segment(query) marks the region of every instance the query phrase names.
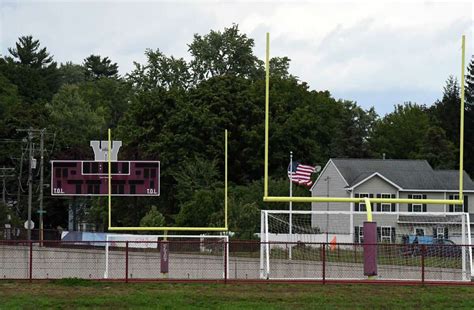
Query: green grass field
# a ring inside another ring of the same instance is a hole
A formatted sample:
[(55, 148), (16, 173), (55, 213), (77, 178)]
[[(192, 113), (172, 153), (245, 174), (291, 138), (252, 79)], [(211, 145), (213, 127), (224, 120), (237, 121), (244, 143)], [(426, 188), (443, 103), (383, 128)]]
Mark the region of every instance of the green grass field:
[(330, 309), (338, 308), (365, 309), (435, 308), (435, 309), (458, 308), (474, 309), (474, 287), (454, 286), (413, 286), (314, 284), (177, 284), (151, 283), (109, 283), (67, 279), (55, 281), (27, 283), (29, 282), (0, 281), (0, 309), (56, 309), (89, 308), (122, 309), (126, 308), (193, 309)]

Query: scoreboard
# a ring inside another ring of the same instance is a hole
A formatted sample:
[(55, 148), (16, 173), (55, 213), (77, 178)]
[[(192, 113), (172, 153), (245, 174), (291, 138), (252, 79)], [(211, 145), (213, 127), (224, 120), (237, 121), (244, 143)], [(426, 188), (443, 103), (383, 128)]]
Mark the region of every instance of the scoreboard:
[[(56, 196), (108, 196), (108, 161), (61, 160), (53, 160), (51, 163), (51, 195)], [(160, 161), (111, 161), (111, 195), (116, 196), (160, 196)]]

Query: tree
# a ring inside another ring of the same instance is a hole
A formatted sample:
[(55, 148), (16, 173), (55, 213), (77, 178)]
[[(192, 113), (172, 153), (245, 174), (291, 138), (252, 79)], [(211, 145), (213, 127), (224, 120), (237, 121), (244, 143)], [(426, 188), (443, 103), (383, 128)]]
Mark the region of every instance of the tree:
[(395, 106), (395, 111), (386, 115), (384, 118), (376, 122), (373, 133), (370, 138), (371, 147), (374, 151), (377, 157), (381, 158), (384, 152), (388, 158), (402, 159), (413, 158), (418, 158), (423, 142), (424, 137), (430, 126), (430, 119), (425, 107), (416, 104), (406, 103), (407, 104)]
[(456, 78), (451, 75), (446, 82), (444, 89), (443, 96), (442, 100), (436, 101), (434, 105), (430, 108), (430, 112), (434, 119), (439, 122), (439, 126), (444, 129), (449, 140), (454, 142), (459, 140), (459, 131), (460, 109), (460, 87)]
[[(469, 138), (474, 136), (474, 55), (473, 55), (469, 64), (466, 77), (465, 94), (466, 99), (465, 122), (465, 154), (474, 154), (474, 142), (472, 138)], [(474, 156), (465, 156), (465, 168), (468, 173), (472, 176), (474, 176)]]
[(334, 138), (331, 144), (331, 157), (345, 157), (360, 158), (369, 157), (372, 153), (370, 145), (368, 141), (378, 116), (373, 107), (367, 110), (364, 110), (355, 103), (348, 101), (342, 101), (339, 111), (340, 115), (338, 118), (340, 121), (337, 130), (334, 131)]
[(433, 168), (438, 169), (454, 169), (456, 165), (457, 159), (456, 157), (457, 153), (457, 149), (454, 144), (446, 138), (445, 131), (441, 128), (437, 126), (432, 126), (428, 128), (428, 129), (424, 137), (418, 158), (425, 159), (430, 163)]
[(99, 109), (104, 111), (104, 116), (105, 122), (108, 128), (116, 128), (119, 122), (128, 109), (132, 98), (131, 88), (129, 84), (119, 79), (104, 78), (94, 81), (89, 81), (79, 84), (79, 91), (82, 98), (95, 110)]
[(5, 56), (0, 63), (0, 72), (15, 85), (17, 86), (19, 95), (23, 98), (25, 102), (30, 104), (37, 103), (43, 104), (47, 101), (51, 100), (52, 96), (56, 93), (60, 86), (58, 72), (56, 63), (47, 51), (46, 47), (41, 48), (38, 40), (34, 40), (32, 36), (24, 36), (19, 38), (15, 48), (8, 48), (10, 56)]
[(77, 85), (64, 85), (54, 97), (51, 103), (46, 105), (50, 115), (50, 122), (49, 127), (52, 132), (57, 132), (57, 143), (59, 148), (64, 152), (62, 156), (73, 156), (77, 158), (90, 153), (89, 148), (89, 141), (97, 138), (101, 130), (105, 130), (104, 110), (100, 108), (93, 109), (89, 103), (85, 101), (81, 95)]
[(220, 181), (220, 175), (217, 166), (218, 161), (216, 159), (212, 160), (206, 160), (196, 155), (184, 162), (180, 169), (176, 171), (172, 174), (176, 181), (177, 190), (176, 195), (178, 202), (183, 203), (190, 199), (194, 191), (201, 189), (209, 189), (217, 185)]
[(471, 60), (469, 64), (467, 69), (467, 73), (465, 77), (465, 96), (466, 102), (470, 107), (470, 109), (474, 109), (474, 55), (472, 55)]
[(143, 227), (161, 227), (165, 226), (165, 219), (163, 215), (158, 211), (156, 206), (154, 205), (153, 205), (143, 218), (140, 221), (140, 226)]
[(193, 41), (189, 46), (189, 51), (192, 55), (191, 66), (194, 76), (196, 82), (216, 76), (231, 75), (246, 77), (250, 77), (255, 75), (259, 62), (256, 56), (253, 55), (254, 40), (247, 37), (248, 36), (239, 32), (238, 25), (235, 24), (229, 28), (225, 28), (223, 32), (211, 30), (209, 34), (202, 36), (195, 33)]
[(85, 73), (86, 79), (91, 80), (97, 80), (103, 77), (110, 78), (118, 78), (118, 67), (117, 63), (112, 63), (112, 61), (107, 57), (102, 58), (100, 55), (91, 55), (85, 59), (83, 65), (85, 68)]
[(71, 63), (73, 62), (67, 62), (65, 63), (60, 65), (58, 72), (59, 77), (61, 86), (65, 84), (77, 84), (81, 83), (85, 81), (85, 69), (82, 65)]
[(43, 68), (56, 65), (53, 61), (53, 57), (48, 53), (46, 48), (40, 48), (39, 40), (34, 40), (32, 36), (22, 36), (16, 44), (16, 48), (8, 48), (9, 53), (14, 57), (6, 57), (7, 61), (12, 63), (19, 64), (31, 67), (36, 69)]
[(181, 91), (185, 90), (189, 87), (191, 80), (191, 75), (189, 71), (189, 66), (184, 59), (180, 58), (168, 57), (158, 50), (147, 49), (145, 52), (147, 59), (147, 63), (143, 65), (134, 62), (135, 68), (127, 77), (132, 84), (137, 88), (143, 90), (150, 90), (158, 87), (168, 90), (174, 90)]
[(10, 124), (9, 123), (11, 120), (11, 111), (15, 106), (20, 104), (20, 100), (18, 94), (17, 87), (8, 80), (4, 75), (0, 73), (0, 132), (12, 134), (15, 128), (11, 128), (6, 132)]

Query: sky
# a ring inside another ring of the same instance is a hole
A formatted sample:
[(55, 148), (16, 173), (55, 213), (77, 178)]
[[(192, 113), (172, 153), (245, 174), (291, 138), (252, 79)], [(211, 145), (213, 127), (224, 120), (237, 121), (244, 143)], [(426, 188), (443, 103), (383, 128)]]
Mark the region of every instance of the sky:
[(471, 1), (456, 2), (404, 1), (397, 2), (311, 1), (150, 1), (146, 2), (130, 1), (21, 1), (0, 0), (0, 53), (5, 56), (8, 47), (13, 47), (19, 36), (32, 35), (44, 45), (59, 63), (69, 61), (80, 63), (91, 54), (107, 56), (119, 65), (121, 75), (134, 69), (134, 62), (145, 63), (144, 50), (158, 48), (166, 54), (189, 59), (188, 46), (195, 33), (205, 35), (211, 30), (222, 30), (234, 23), (255, 42), (254, 54), (264, 60), (265, 50), (265, 32), (271, 33), (271, 56), (288, 56), (291, 60), (290, 72), (314, 90), (329, 90), (335, 98), (352, 100), (367, 109), (373, 106), (381, 116), (394, 110), (392, 106), (409, 101), (429, 105), (442, 97), (443, 86), (450, 75), (461, 77), (461, 35), (466, 34), (466, 62), (470, 61), (473, 50), (473, 24), (474, 8)]

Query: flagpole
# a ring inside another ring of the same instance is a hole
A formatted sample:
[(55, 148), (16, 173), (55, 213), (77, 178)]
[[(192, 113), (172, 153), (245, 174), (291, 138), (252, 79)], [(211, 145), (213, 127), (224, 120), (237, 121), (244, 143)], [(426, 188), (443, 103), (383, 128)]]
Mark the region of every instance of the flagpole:
[[(292, 197), (292, 185), (293, 165), (292, 160), (293, 156), (292, 151), (290, 151), (290, 176), (289, 181), (290, 179), (289, 185), (289, 189), (290, 197)], [(292, 202), (290, 199), (289, 206), (289, 232), (290, 242), (294, 241), (293, 240), (292, 235)], [(292, 257), (292, 248), (293, 244), (290, 244), (289, 251), (289, 258), (291, 261)]]

